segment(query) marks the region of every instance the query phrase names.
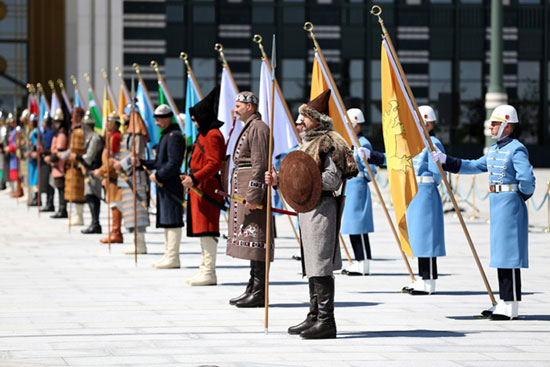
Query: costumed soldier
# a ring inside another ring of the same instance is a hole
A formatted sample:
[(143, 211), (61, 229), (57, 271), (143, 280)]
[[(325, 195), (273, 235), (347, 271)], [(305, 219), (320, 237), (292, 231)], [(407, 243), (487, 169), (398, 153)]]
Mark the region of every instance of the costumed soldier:
[(8, 129), (5, 123), (5, 116), (4, 112), (0, 109), (0, 191), (4, 191), (7, 187), (6, 182), (6, 168), (7, 166), (5, 162), (6, 155), (4, 152), (4, 148), (7, 144), (6, 138), (8, 135)]
[(115, 155), (119, 153), (120, 149), (120, 121), (119, 116), (115, 113), (111, 113), (108, 117), (106, 134), (107, 134), (106, 144), (105, 144), (102, 155), (102, 166), (92, 172), (96, 178), (101, 178), (105, 191), (106, 200), (111, 210), (111, 222), (112, 227), (108, 237), (100, 239), (100, 243), (123, 243), (123, 236), (121, 230), (122, 218), (122, 214), (118, 207), (121, 199), (121, 191), (117, 184), (117, 173), (113, 166)]
[(82, 230), (81, 233), (88, 234), (102, 233), (102, 229), (99, 221), (101, 192), (101, 180), (93, 176), (91, 172), (101, 166), (102, 162), (103, 141), (99, 135), (94, 131), (95, 121), (90, 111), (87, 111), (82, 121), (84, 134), (84, 153), (81, 155), (75, 154), (74, 159), (84, 166), (86, 172), (84, 182), (84, 195), (89, 207), (91, 215), (91, 222), (90, 226)]
[[(410, 245), (414, 256), (418, 258), (419, 279), (408, 286), (404, 287), (403, 291), (415, 295), (422, 295), (431, 294), (435, 292), (438, 275), (437, 264), (437, 257), (446, 256), (445, 245), (443, 211), (441, 198), (438, 190), (438, 186), (442, 179), (441, 175), (437, 166), (430, 158), (426, 148), (413, 159), (413, 164), (418, 185), (418, 190), (416, 195), (410, 203), (406, 214)], [(433, 129), (437, 119), (433, 108), (427, 105), (418, 107), (432, 142), (440, 151), (444, 152), (444, 147), (434, 135)]]
[(187, 211), (187, 237), (200, 237), (201, 253), (201, 263), (199, 273), (186, 281), (191, 286), (217, 285), (216, 268), (216, 258), (219, 233), (220, 207), (224, 205), (221, 199), (215, 192), (221, 188), (220, 170), (226, 149), (224, 137), (218, 128), (224, 124), (217, 119), (217, 102), (219, 98), (219, 87), (215, 87), (205, 98), (189, 109), (191, 117), (199, 132), (192, 149), (189, 167), (189, 175), (182, 176), (182, 184), (188, 188), (197, 187), (212, 199), (216, 198), (220, 205), (216, 206), (190, 189)]
[(62, 109), (60, 107), (55, 113), (53, 121), (53, 127), (55, 131), (55, 135), (52, 140), (51, 145), (50, 154), (44, 157), (46, 163), (50, 164), (52, 168), (51, 175), (54, 181), (54, 184), (58, 191), (58, 196), (59, 204), (58, 211), (50, 218), (68, 218), (65, 196), (64, 194), (65, 188), (65, 171), (64, 169), (65, 163), (62, 159), (61, 153), (67, 149), (68, 145), (67, 130)]
[(37, 146), (37, 151), (40, 157), (40, 194), (46, 193), (46, 201), (44, 206), (39, 210), (42, 212), (55, 212), (54, 201), (54, 195), (55, 193), (53, 183), (53, 177), (51, 185), (50, 182), (51, 172), (52, 166), (45, 161), (45, 158), (51, 154), (51, 147), (53, 139), (55, 135), (55, 131), (52, 130), (52, 121), (47, 111), (46, 110), (42, 123), (43, 132), (40, 135), (40, 140)]
[(165, 254), (161, 260), (152, 264), (157, 269), (180, 268), (179, 251), (182, 233), (183, 221), (183, 187), (179, 176), (185, 148), (185, 142), (178, 125), (172, 123), (173, 114), (169, 106), (161, 103), (154, 111), (157, 126), (162, 130), (155, 159), (142, 161), (138, 158), (136, 163), (138, 167), (142, 164), (149, 170), (157, 169), (149, 175), (149, 179), (158, 185), (157, 190), (157, 205), (156, 228), (164, 228), (165, 236)]
[[(308, 277), (310, 301), (310, 311), (303, 322), (288, 329), (289, 334), (297, 334), (306, 339), (314, 339), (335, 338), (337, 331), (334, 316), (334, 298), (335, 290), (333, 272), (340, 269), (342, 265), (338, 238), (344, 195), (338, 193), (346, 179), (357, 176), (358, 168), (351, 150), (342, 136), (333, 130), (333, 120), (328, 115), (328, 106), (331, 90), (326, 90), (317, 97), (299, 108), (300, 118), (305, 127), (306, 132), (303, 144), (298, 151), (288, 154), (283, 161), (279, 172), (281, 189), (284, 198), (298, 213), (302, 247), (302, 265), (303, 275)], [(265, 178), (267, 183), (277, 184), (277, 176), (274, 170), (272, 174), (266, 173)]]
[(483, 317), (489, 317), (494, 320), (510, 320), (518, 317), (519, 301), (521, 301), (521, 279), (520, 268), (528, 268), (528, 214), (525, 202), (532, 196), (535, 188), (535, 179), (526, 148), (514, 135), (514, 126), (519, 122), (517, 113), (514, 107), (509, 105), (501, 105), (494, 109), (489, 119), (491, 124), (490, 129), (493, 138), (497, 140), (495, 144), (491, 145), (485, 155), (475, 160), (464, 160), (446, 155), (439, 150), (430, 153), (433, 161), (440, 161), (446, 171), (462, 174), (476, 174), (488, 171), (490, 208), (490, 267), (497, 268), (500, 300), (497, 305), (482, 312)]
[[(372, 201), (371, 195), (368, 183), (372, 180), (362, 159), (356, 153), (355, 158), (359, 171), (357, 176), (350, 179), (346, 186), (346, 204), (343, 212), (341, 233), (349, 235), (355, 258), (355, 262), (342, 270), (342, 274), (349, 275), (369, 275), (370, 271), (370, 262), (372, 258), (370, 243), (368, 233), (374, 232)], [(347, 111), (349, 117), (352, 123), (353, 128), (358, 137), (360, 145), (372, 151), (372, 146), (368, 139), (361, 133), (361, 125), (366, 122), (363, 113), (359, 108), (352, 108)], [(371, 171), (376, 173), (376, 165), (370, 164)]]
[[(231, 200), (228, 212), (230, 218), (226, 253), (230, 256), (251, 261), (250, 278), (244, 293), (237, 297), (230, 299), (229, 303), (238, 307), (264, 307), (265, 299), (266, 212), (261, 210), (257, 209), (258, 204), (266, 205), (267, 200), (264, 174), (268, 167), (269, 128), (261, 119), (261, 115), (257, 112), (258, 104), (258, 98), (251, 92), (247, 91), (237, 94), (235, 109), (236, 117), (245, 123), (236, 142), (232, 156), (234, 165), (230, 180), (232, 195), (246, 198), (244, 204)], [(270, 248), (271, 256), (274, 248)]]
[[(135, 225), (134, 220), (134, 190), (136, 190), (137, 248), (137, 254), (147, 254), (145, 236), (146, 228), (150, 225), (148, 209), (148, 179), (146, 174), (142, 167), (136, 167), (136, 187), (133, 186), (133, 168), (131, 159), (133, 154), (133, 144), (135, 138), (135, 145), (136, 157), (141, 160), (145, 160), (147, 151), (147, 143), (150, 139), (147, 129), (137, 109), (132, 113), (130, 103), (125, 108), (123, 119), (124, 123), (130, 123), (125, 128), (125, 132), (121, 140), (120, 152), (116, 156), (114, 162), (114, 168), (119, 172), (118, 179), (118, 184), (121, 189), (122, 193), (121, 209), (123, 214), (124, 225), (129, 231), (133, 233)], [(135, 248), (133, 243), (123, 249), (123, 253), (128, 254), (135, 254)]]
[(33, 193), (29, 206), (37, 206), (38, 202), (37, 196), (38, 192), (38, 161), (37, 159), (38, 155), (37, 151), (38, 145), (38, 121), (37, 114), (31, 113), (29, 118), (30, 128), (31, 129), (28, 140), (28, 145), (29, 149), (26, 154), (28, 162), (29, 187), (29, 191)]
[(18, 141), (22, 133), (21, 125), (17, 125), (15, 117), (10, 113), (7, 120), (13, 124), (13, 128), (11, 131), (8, 144), (7, 151), (10, 155), (9, 168), (9, 178), (12, 183), (11, 185), (16, 187), (10, 196), (13, 198), (19, 198), (24, 195), (22, 187), (22, 182), (20, 174), (20, 163), (19, 158), (17, 153), (18, 149)]
[(81, 107), (77, 106), (73, 109), (72, 116), (72, 130), (69, 139), (69, 149), (62, 155), (66, 162), (65, 185), (66, 183), (65, 196), (65, 200), (71, 202), (75, 210), (75, 214), (69, 213), (71, 216), (71, 225), (78, 226), (84, 225), (83, 216), (83, 211), (85, 200), (84, 189), (84, 179), (83, 168), (77, 158), (82, 156), (84, 153), (85, 137), (81, 122), (86, 112)]

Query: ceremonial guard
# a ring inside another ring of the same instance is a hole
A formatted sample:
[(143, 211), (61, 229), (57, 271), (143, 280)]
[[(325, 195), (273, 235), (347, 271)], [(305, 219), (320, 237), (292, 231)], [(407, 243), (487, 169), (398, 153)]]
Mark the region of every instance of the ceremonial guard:
[(66, 160), (65, 187), (65, 200), (70, 202), (75, 209), (75, 214), (69, 213), (71, 216), (71, 225), (78, 226), (84, 225), (83, 216), (83, 210), (85, 201), (84, 174), (85, 169), (77, 158), (83, 156), (84, 152), (85, 138), (82, 126), (82, 122), (85, 112), (81, 107), (76, 106), (73, 110), (72, 115), (72, 128), (69, 140), (69, 148), (62, 157)]
[[(232, 194), (243, 198), (247, 201), (243, 204), (231, 199), (229, 210), (229, 224), (227, 248), (226, 253), (230, 256), (251, 261), (250, 278), (244, 293), (237, 297), (230, 299), (229, 303), (238, 307), (264, 307), (265, 301), (265, 280), (266, 222), (266, 212), (256, 208), (259, 204), (266, 205), (267, 201), (265, 180), (264, 176), (268, 166), (269, 129), (257, 111), (258, 105), (258, 98), (251, 92), (246, 91), (237, 95), (235, 109), (238, 119), (245, 123), (236, 142), (233, 154), (234, 166), (230, 181)], [(272, 247), (270, 259), (274, 259)]]
[(117, 174), (113, 165), (115, 155), (119, 153), (120, 149), (120, 120), (118, 114), (112, 113), (108, 116), (106, 131), (107, 137), (102, 156), (102, 166), (92, 172), (96, 178), (101, 178), (105, 190), (106, 200), (111, 211), (111, 221), (112, 227), (108, 237), (100, 239), (100, 243), (123, 243), (123, 236), (121, 230), (122, 218), (122, 214), (118, 207), (121, 197), (121, 193), (120, 189), (117, 185)]
[[(217, 285), (216, 268), (216, 258), (219, 233), (220, 207), (224, 205), (222, 198), (216, 194), (216, 190), (221, 190), (221, 183), (220, 172), (226, 149), (224, 137), (219, 129), (224, 123), (217, 119), (217, 102), (219, 98), (219, 87), (215, 87), (205, 98), (189, 109), (191, 117), (199, 133), (193, 146), (189, 166), (189, 174), (182, 177), (182, 184), (188, 188), (198, 188), (203, 193), (203, 197), (190, 189), (187, 211), (187, 237), (200, 237), (201, 253), (201, 263), (198, 274), (186, 281), (191, 286)], [(217, 200), (219, 205), (213, 204), (212, 199)]]
[(137, 160), (137, 165), (143, 164), (148, 170), (157, 170), (149, 175), (149, 179), (157, 185), (157, 205), (156, 228), (164, 228), (165, 236), (165, 254), (161, 260), (152, 264), (158, 269), (180, 268), (179, 251), (182, 233), (183, 221), (183, 188), (180, 178), (180, 169), (182, 165), (185, 147), (185, 142), (178, 125), (172, 123), (173, 113), (168, 105), (162, 104), (157, 107), (154, 112), (157, 126), (162, 129), (155, 159), (149, 160)]
[(50, 154), (45, 157), (45, 162), (52, 166), (51, 174), (54, 180), (54, 184), (58, 191), (58, 196), (59, 204), (58, 211), (50, 218), (66, 218), (68, 217), (64, 192), (65, 190), (65, 163), (62, 159), (61, 152), (65, 151), (68, 147), (67, 128), (64, 119), (63, 111), (60, 107), (55, 113), (53, 121), (53, 127), (55, 131), (55, 135), (52, 140), (51, 145)]
[[(431, 294), (435, 292), (438, 275), (437, 264), (437, 257), (446, 256), (445, 245), (444, 224), (442, 203), (438, 188), (442, 178), (436, 163), (430, 159), (426, 148), (412, 160), (418, 185), (418, 192), (409, 205), (406, 215), (410, 246), (414, 256), (418, 258), (419, 279), (408, 286), (404, 287), (403, 291), (415, 295), (422, 295)], [(437, 119), (433, 108), (427, 105), (418, 107), (433, 144), (444, 153), (444, 147), (434, 135), (433, 129)]]
[[(289, 334), (297, 334), (306, 339), (335, 338), (337, 331), (334, 316), (334, 298), (335, 290), (333, 272), (340, 269), (342, 265), (338, 237), (344, 200), (342, 190), (342, 186), (346, 179), (356, 176), (358, 172), (357, 164), (349, 147), (343, 137), (333, 130), (332, 118), (328, 117), (328, 105), (330, 97), (330, 90), (326, 90), (317, 97), (299, 108), (300, 118), (306, 130), (303, 144), (298, 151), (288, 154), (283, 161), (279, 172), (281, 189), (284, 198), (298, 213), (302, 247), (302, 263), (303, 275), (308, 277), (310, 301), (310, 311), (303, 322), (288, 329)], [(266, 182), (277, 185), (277, 174), (266, 174)]]
[(89, 234), (102, 233), (102, 229), (99, 220), (101, 192), (101, 180), (93, 176), (91, 172), (100, 167), (102, 163), (103, 139), (94, 131), (95, 121), (89, 110), (82, 120), (84, 135), (84, 151), (82, 155), (75, 154), (74, 159), (79, 162), (79, 166), (84, 168), (85, 173), (84, 186), (84, 196), (90, 210), (91, 216), (91, 222), (90, 226), (80, 231), (84, 234)]
[(40, 136), (40, 140), (37, 148), (40, 158), (40, 193), (46, 193), (46, 201), (44, 206), (39, 210), (42, 212), (55, 212), (54, 201), (54, 195), (55, 193), (53, 183), (50, 183), (51, 171), (52, 166), (45, 161), (45, 158), (51, 154), (51, 147), (53, 139), (55, 135), (55, 131), (52, 130), (52, 121), (47, 111), (45, 114), (42, 123), (43, 130)]
[(528, 214), (525, 202), (532, 196), (535, 188), (535, 179), (526, 148), (513, 134), (515, 125), (519, 122), (517, 113), (514, 107), (509, 105), (501, 105), (494, 109), (490, 117), (490, 129), (493, 138), (497, 140), (495, 144), (491, 145), (485, 155), (476, 160), (464, 160), (446, 155), (438, 150), (431, 153), (432, 160), (441, 162), (445, 170), (455, 173), (464, 174), (476, 174), (488, 171), (490, 208), (490, 267), (497, 268), (500, 300), (496, 306), (482, 312), (483, 316), (496, 320), (510, 320), (518, 317), (519, 301), (521, 301), (521, 283), (520, 268), (528, 268)]
[[(122, 195), (120, 207), (123, 215), (124, 226), (129, 232), (133, 232), (137, 226), (137, 254), (147, 254), (145, 236), (146, 228), (150, 225), (148, 209), (148, 179), (146, 174), (142, 167), (136, 167), (136, 186), (134, 187), (132, 174), (133, 175), (132, 157), (135, 141), (135, 153), (137, 158), (141, 160), (145, 160), (147, 151), (147, 143), (150, 139), (147, 129), (137, 109), (132, 114), (131, 105), (126, 105), (123, 117), (123, 121), (128, 124), (125, 129), (125, 132), (121, 140), (120, 152), (115, 156), (114, 167), (118, 173), (118, 185), (121, 189)], [(123, 249), (123, 253), (128, 254), (135, 254), (135, 246), (133, 243)], [(136, 193), (136, 206), (134, 209), (134, 189)], [(137, 223), (134, 223), (136, 218)]]
[(6, 180), (7, 174), (7, 168), (9, 165), (9, 158), (6, 164), (6, 159), (8, 154), (4, 152), (4, 148), (7, 146), (8, 128), (5, 122), (5, 116), (4, 112), (0, 109), (0, 190), (3, 191), (7, 189), (7, 184), (6, 186), (7, 178)]
[[(346, 204), (343, 212), (341, 233), (349, 235), (355, 258), (355, 262), (342, 270), (342, 274), (349, 275), (369, 275), (370, 271), (370, 262), (372, 258), (370, 243), (368, 233), (374, 232), (372, 201), (371, 195), (368, 183), (372, 180), (364, 163), (360, 156), (355, 153), (355, 159), (358, 166), (359, 173), (348, 181), (346, 187)], [(362, 147), (372, 150), (372, 146), (368, 139), (361, 133), (361, 126), (366, 122), (362, 111), (357, 108), (352, 108), (347, 111), (349, 117), (352, 123), (353, 128), (358, 137), (359, 143)], [(370, 164), (371, 171), (376, 173), (376, 165)]]
[(37, 151), (38, 147), (38, 121), (37, 114), (31, 113), (29, 117), (29, 127), (30, 131), (28, 139), (28, 150), (26, 154), (28, 162), (28, 180), (29, 186), (28, 191), (33, 194), (29, 206), (37, 206), (38, 200), (37, 201), (38, 179), (38, 161), (37, 159), (38, 155)]
[(22, 187), (22, 182), (20, 174), (20, 162), (18, 154), (19, 146), (19, 140), (21, 139), (22, 131), (21, 125), (17, 125), (16, 117), (15, 119), (11, 113), (8, 116), (8, 120), (14, 124), (13, 128), (11, 131), (8, 144), (7, 151), (10, 155), (9, 168), (9, 177), (10, 181), (15, 183), (15, 189), (11, 195), (12, 198), (18, 198), (24, 195)]

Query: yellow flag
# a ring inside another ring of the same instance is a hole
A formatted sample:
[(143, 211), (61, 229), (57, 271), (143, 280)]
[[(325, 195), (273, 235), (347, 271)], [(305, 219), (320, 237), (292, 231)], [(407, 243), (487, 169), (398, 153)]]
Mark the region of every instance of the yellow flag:
[(102, 110), (103, 123), (101, 131), (97, 131), (97, 127), (95, 131), (104, 136), (105, 128), (106, 130), (108, 118), (111, 113), (114, 112), (114, 108), (107, 91), (107, 90), (106, 86), (104, 89), (103, 102), (103, 112)]
[(412, 161), (413, 157), (420, 153), (425, 146), (419, 131), (418, 121), (412, 104), (408, 97), (402, 80), (385, 41), (382, 46), (381, 55), (382, 116), (383, 133), (386, 152), (387, 168), (391, 192), (402, 250), (411, 257), (413, 257), (409, 241), (406, 219), (406, 211), (409, 204), (417, 193), (417, 185)]
[(120, 87), (118, 102), (119, 100), (118, 112), (119, 116), (122, 116), (124, 114), (124, 110), (126, 106), (129, 102), (127, 96), (126, 98), (126, 93), (122, 84)]
[(350, 146), (353, 145), (350, 135), (347, 130), (345, 116), (346, 111), (344, 106), (339, 106), (335, 97), (336, 95), (332, 89), (336, 87), (330, 85), (327, 76), (330, 71), (325, 69), (322, 63), (318, 61), (318, 58), (316, 54), (313, 65), (310, 95), (310, 100), (312, 100), (326, 90), (331, 88), (331, 93), (329, 103), (329, 115), (333, 120), (334, 130), (338, 132), (347, 142)]

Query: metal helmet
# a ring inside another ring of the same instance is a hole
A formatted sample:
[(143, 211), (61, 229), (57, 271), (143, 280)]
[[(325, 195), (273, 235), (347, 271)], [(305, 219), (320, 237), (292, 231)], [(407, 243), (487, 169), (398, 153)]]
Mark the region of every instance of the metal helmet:
[(31, 113), (29, 117), (29, 120), (33, 121), (37, 121), (38, 119), (38, 118), (37, 114), (33, 113)]
[(431, 106), (425, 105), (423, 105), (418, 107), (419, 111), (424, 122), (425, 125), (429, 121), (431, 121), (435, 123), (437, 119), (435, 112)]
[(494, 109), (488, 121), (493, 121), (502, 122), (496, 136), (493, 138), (499, 140), (502, 136), (502, 134), (508, 123), (519, 123), (519, 121), (516, 109), (510, 105), (500, 105)]
[(15, 122), (14, 121), (14, 117), (13, 113), (10, 112), (10, 114), (9, 112), (6, 118), (6, 122), (9, 123)]
[(24, 120), (25, 120), (29, 119), (30, 115), (30, 110), (28, 109), (24, 109), (21, 114), (21, 118)]
[(60, 121), (64, 121), (64, 117), (63, 110), (60, 108), (58, 108), (55, 112), (55, 114), (53, 120)]
[(43, 116), (43, 120), (47, 120), (49, 117), (49, 112), (47, 111), (45, 111)]
[(120, 119), (118, 114), (115, 112), (111, 112), (108, 116), (108, 121), (114, 121), (120, 123)]
[(95, 120), (89, 109), (88, 111), (86, 111), (85, 115), (82, 120), (83, 125), (84, 124), (88, 124), (95, 125)]
[(365, 120), (363, 112), (360, 109), (356, 108), (352, 108), (346, 111), (351, 121), (353, 127), (354, 127), (358, 124), (365, 123)]

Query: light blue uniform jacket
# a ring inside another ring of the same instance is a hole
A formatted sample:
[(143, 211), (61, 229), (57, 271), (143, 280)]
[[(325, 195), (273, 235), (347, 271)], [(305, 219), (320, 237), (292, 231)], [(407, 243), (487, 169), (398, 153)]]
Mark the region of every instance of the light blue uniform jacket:
[[(371, 195), (368, 183), (371, 179), (368, 174), (368, 171), (362, 159), (357, 156), (355, 158), (358, 165), (359, 172), (358, 176), (348, 180), (345, 191), (346, 197), (342, 220), (341, 231), (342, 234), (351, 234), (355, 235), (374, 232), (373, 215), (372, 202)], [(359, 136), (359, 143), (364, 147), (372, 151), (372, 145), (365, 136)], [(370, 164), (371, 171), (376, 173), (376, 165)]]
[(476, 174), (489, 171), (489, 185), (500, 185), (517, 184), (519, 191), (511, 192), (493, 192), (489, 193), (490, 207), (490, 242), (491, 254), (490, 267), (507, 269), (520, 268), (528, 268), (528, 215), (526, 206), (521, 194), (529, 196), (533, 194), (535, 187), (535, 178), (526, 147), (516, 139), (511, 139), (508, 143), (499, 147), (495, 143), (489, 148), (487, 154), (476, 160), (462, 160), (459, 174)]
[[(442, 203), (438, 188), (442, 178), (437, 166), (430, 158), (426, 148), (421, 153), (414, 157), (413, 162), (416, 177), (433, 177), (434, 183), (418, 183), (418, 192), (409, 205), (406, 215), (409, 238), (414, 257), (438, 257), (446, 255)], [(440, 141), (435, 137), (431, 135), (431, 139), (434, 145), (444, 152), (444, 148)]]

